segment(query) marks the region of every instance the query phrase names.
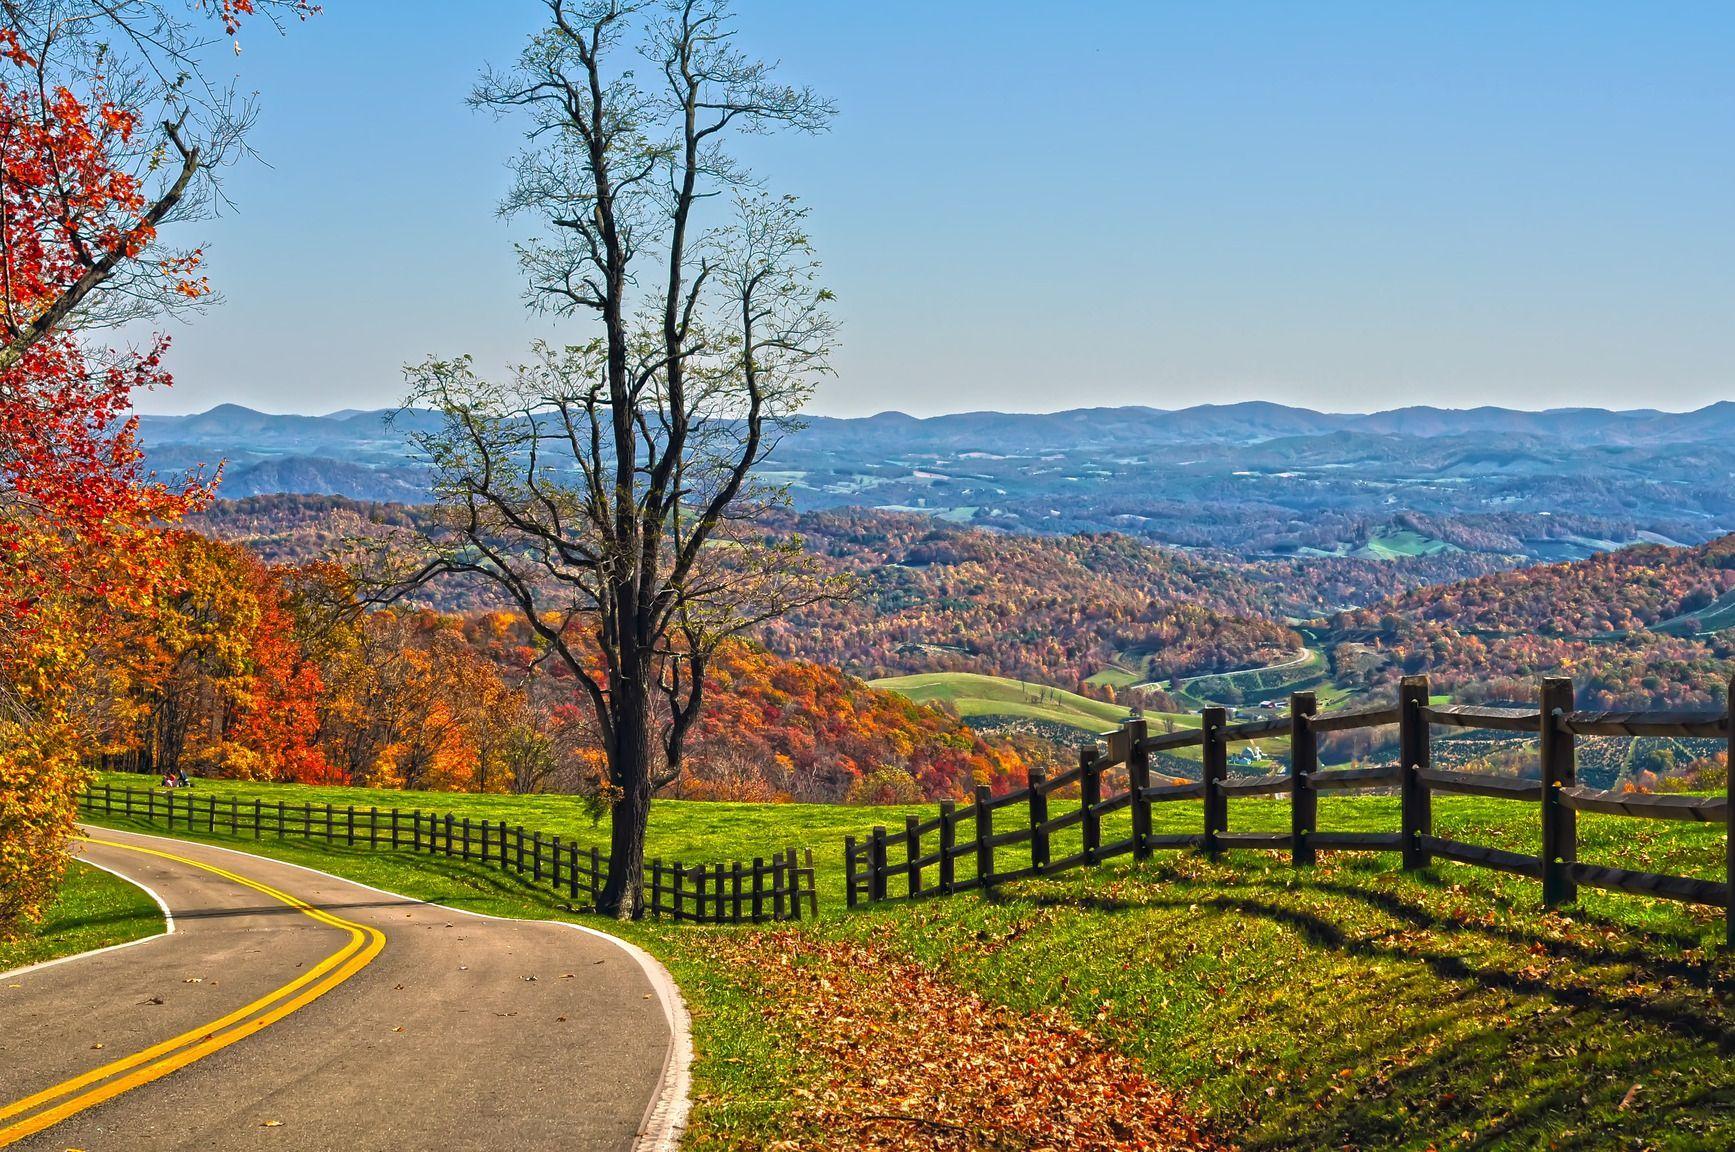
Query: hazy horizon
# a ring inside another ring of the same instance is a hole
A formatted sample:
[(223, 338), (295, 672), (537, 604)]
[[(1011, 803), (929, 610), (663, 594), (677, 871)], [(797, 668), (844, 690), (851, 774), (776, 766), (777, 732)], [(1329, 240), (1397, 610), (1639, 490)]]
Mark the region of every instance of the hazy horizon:
[[(903, 416), (919, 420), (972, 415), (1038, 416), (1097, 411), (1115, 411), (1141, 408), (1156, 412), (1180, 412), (1205, 408), (1234, 407), (1251, 404), (1272, 404), (1286, 408), (1337, 416), (1369, 416), (1407, 409), (1428, 409), (1450, 412), (1497, 410), (1528, 413), (1582, 411), (1621, 414), (1659, 413), (1667, 415), (1686, 415), (1735, 400), (1714, 400), (1688, 408), (1569, 405), (1527, 407), (1504, 404), (1457, 405), (1441, 404), (1403, 404), (1388, 408), (1350, 409), (1318, 408), (1275, 400), (1255, 399), (1219, 402), (1207, 401), (1170, 408), (1136, 404), (1088, 404), (1042, 409), (968, 408), (920, 413), (893, 408), (853, 415), (841, 415), (809, 409), (799, 415), (835, 419), (870, 419), (889, 416)], [(375, 407), (348, 407), (318, 411), (280, 410), (222, 399), (205, 407), (188, 410), (156, 410), (141, 408), (141, 414), (157, 417), (180, 418), (202, 415), (222, 407), (237, 407), (270, 416), (327, 418), (389, 411), (399, 407), (394, 404)]]

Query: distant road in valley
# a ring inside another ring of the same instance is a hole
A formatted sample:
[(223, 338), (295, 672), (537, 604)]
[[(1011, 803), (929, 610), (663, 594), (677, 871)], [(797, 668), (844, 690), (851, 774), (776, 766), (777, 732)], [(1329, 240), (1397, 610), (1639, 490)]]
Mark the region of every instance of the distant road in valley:
[(484, 918), (400, 897), (288, 864), (172, 839), (93, 828), (79, 847), (82, 857), (148, 888), (174, 917), (170, 935), (7, 975), (0, 986), (0, 1145), (32, 1150), (385, 1149), (630, 1149), (668, 1146), (665, 1128), (685, 1104), (684, 1016), (662, 970), (613, 938), (555, 923)]

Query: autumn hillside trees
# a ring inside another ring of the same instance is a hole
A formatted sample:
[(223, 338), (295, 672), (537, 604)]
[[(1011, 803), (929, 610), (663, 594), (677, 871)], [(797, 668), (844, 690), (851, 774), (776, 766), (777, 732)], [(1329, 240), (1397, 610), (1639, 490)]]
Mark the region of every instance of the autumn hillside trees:
[(168, 385), (161, 338), (137, 347), (111, 347), (104, 330), (209, 298), (198, 250), (167, 249), (158, 228), (176, 217), (196, 213), (217, 167), (237, 153), (250, 114), (202, 74), (199, 56), (211, 35), (230, 36), (244, 16), (307, 12), (306, 4), (276, 0), (14, 0), (0, 9), (0, 936), (12, 933), (38, 915), (58, 884), (74, 814), (80, 754), (100, 722), (101, 689), (92, 655), (108, 638), (111, 607), (136, 610), (149, 602), (153, 560), (151, 523), (174, 520), (208, 494), (197, 480), (161, 484), (142, 469), (129, 410), (135, 392)]
[[(539, 637), (516, 613), (493, 611), (457, 616), (415, 607), (363, 610), (348, 572), (327, 562), (271, 566), (241, 546), (174, 529), (152, 540), (156, 576), (140, 601), (112, 613), (112, 627), (94, 652), (100, 763), (113, 770), (429, 790), (575, 793), (597, 802), (607, 799), (606, 766), (590, 710), (575, 703), (565, 668), (549, 661)], [(1004, 790), (1053, 755), (1045, 742), (986, 738), (949, 712), (911, 702), (828, 667), (780, 658), (741, 640), (717, 649), (707, 703), (692, 732), (687, 769), (674, 795), (704, 799), (850, 801), (966, 797), (977, 783)]]

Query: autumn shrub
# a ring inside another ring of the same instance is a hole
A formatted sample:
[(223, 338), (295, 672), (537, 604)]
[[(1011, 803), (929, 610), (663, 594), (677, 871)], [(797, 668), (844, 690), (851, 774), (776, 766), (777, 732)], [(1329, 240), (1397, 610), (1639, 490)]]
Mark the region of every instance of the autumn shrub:
[(76, 816), (76, 798), (88, 779), (79, 764), (72, 732), (64, 723), (6, 723), (0, 723), (0, 939), (11, 939), (38, 920), (58, 889)]

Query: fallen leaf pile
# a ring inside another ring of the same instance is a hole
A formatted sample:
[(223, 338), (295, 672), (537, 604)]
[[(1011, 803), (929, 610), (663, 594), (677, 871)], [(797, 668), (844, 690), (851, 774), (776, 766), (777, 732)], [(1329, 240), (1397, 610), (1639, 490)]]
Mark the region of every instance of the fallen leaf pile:
[(1147, 1079), (1136, 1064), (1058, 1013), (1028, 1014), (995, 1006), (948, 983), (928, 969), (881, 949), (778, 932), (720, 935), (713, 942), (715, 960), (747, 975), (760, 986), (768, 1025), (796, 1037), (797, 1056), (812, 1075), (794, 1090), (799, 1128), (822, 1135), (772, 1144), (772, 1149), (822, 1148), (959, 1152), (968, 1149), (1103, 1152), (1111, 1150), (1218, 1150), (1227, 1146), (1205, 1133), (1174, 1097)]

